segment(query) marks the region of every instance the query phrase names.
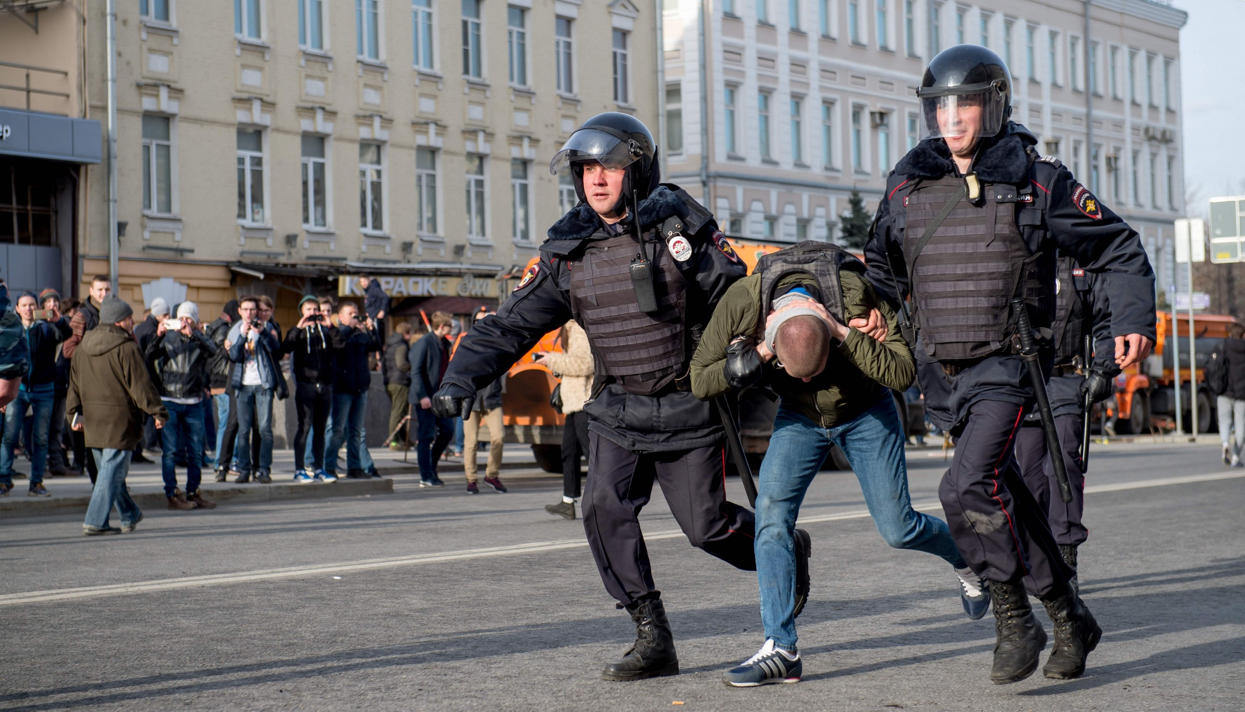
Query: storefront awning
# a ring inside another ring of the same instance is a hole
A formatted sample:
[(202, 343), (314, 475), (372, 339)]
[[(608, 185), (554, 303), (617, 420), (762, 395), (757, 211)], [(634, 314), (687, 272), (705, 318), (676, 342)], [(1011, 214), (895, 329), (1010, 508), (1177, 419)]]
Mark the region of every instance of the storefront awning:
[(0, 155), (7, 155), (93, 164), (101, 162), (103, 146), (100, 121), (9, 109), (0, 109)]

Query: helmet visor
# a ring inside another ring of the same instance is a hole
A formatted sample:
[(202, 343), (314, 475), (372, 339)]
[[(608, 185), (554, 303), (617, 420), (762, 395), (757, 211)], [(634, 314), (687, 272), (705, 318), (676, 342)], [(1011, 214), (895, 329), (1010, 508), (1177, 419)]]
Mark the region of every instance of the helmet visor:
[(1002, 127), (1006, 108), (1004, 96), (992, 88), (966, 92), (941, 93), (936, 96), (922, 96), (921, 101), (927, 132), (926, 138), (944, 138), (951, 136), (975, 135), (978, 139), (996, 136)]
[(644, 152), (632, 141), (628, 141), (596, 128), (583, 128), (574, 132), (550, 163), (550, 174), (558, 174), (563, 166), (568, 163), (597, 162), (610, 169), (618, 169), (625, 168), (642, 156)]

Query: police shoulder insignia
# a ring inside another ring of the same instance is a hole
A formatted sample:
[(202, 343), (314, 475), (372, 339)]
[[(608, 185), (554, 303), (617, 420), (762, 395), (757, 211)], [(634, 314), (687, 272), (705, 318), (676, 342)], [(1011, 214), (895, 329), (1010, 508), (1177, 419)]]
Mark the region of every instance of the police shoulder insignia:
[(686, 237), (679, 233), (675, 233), (669, 237), (666, 241), (667, 248), (673, 258), (677, 261), (681, 262), (686, 261), (691, 257), (693, 250), (690, 242)]
[(540, 265), (538, 264), (532, 264), (525, 272), (523, 276), (513, 291), (517, 292), (533, 282), (539, 273), (540, 269)]
[(1094, 220), (1098, 220), (1102, 218), (1101, 208), (1096, 197), (1085, 188), (1078, 183), (1073, 192), (1072, 199), (1078, 210), (1088, 217)]
[(1084, 277), (1085, 273), (1084, 269), (1077, 267), (1078, 268), (1073, 268), (1072, 273), (1073, 277)]
[(1056, 157), (1052, 155), (1040, 155), (1037, 159), (1038, 161), (1050, 164), (1057, 167), (1062, 166), (1061, 161)]
[(741, 261), (731, 246), (728, 240), (722, 232), (717, 231), (713, 233), (713, 240), (717, 248), (732, 261), (737, 262)]

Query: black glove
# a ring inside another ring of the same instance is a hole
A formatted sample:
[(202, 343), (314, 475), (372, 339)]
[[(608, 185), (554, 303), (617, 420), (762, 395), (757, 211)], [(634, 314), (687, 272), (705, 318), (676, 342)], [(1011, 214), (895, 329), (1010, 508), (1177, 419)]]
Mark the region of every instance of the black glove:
[(1079, 392), (1082, 403), (1089, 394), (1094, 404), (1105, 400), (1114, 394), (1114, 386), (1113, 379), (1109, 378), (1101, 371), (1097, 369), (1091, 369), (1088, 376), (1081, 382)]
[(446, 418), (461, 417), (465, 420), (470, 418), (471, 410), (474, 400), (475, 394), (459, 386), (452, 384), (446, 384), (441, 386), (431, 399), (431, 410), (436, 416)]
[(727, 382), (732, 388), (741, 389), (754, 384), (759, 381), (762, 375), (762, 362), (753, 342), (748, 339), (741, 339), (733, 342), (727, 347), (724, 371)]

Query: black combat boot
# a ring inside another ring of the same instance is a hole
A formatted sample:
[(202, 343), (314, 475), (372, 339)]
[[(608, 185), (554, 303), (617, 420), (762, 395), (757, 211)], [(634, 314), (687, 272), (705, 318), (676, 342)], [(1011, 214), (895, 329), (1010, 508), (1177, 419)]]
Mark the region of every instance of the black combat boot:
[(641, 600), (626, 606), (636, 626), (636, 641), (618, 662), (606, 666), (602, 674), (603, 679), (614, 681), (628, 681), (679, 674), (678, 661), (668, 620), (661, 599), (654, 598)]
[(1077, 575), (1077, 549), (1076, 545), (1057, 545), (1063, 562), (1072, 569), (1072, 576), (1069, 582), (1073, 589), (1073, 593), (1079, 593), (1079, 583)]
[(1087, 655), (1095, 648), (1101, 637), (1101, 630), (1094, 618), (1075, 592), (1069, 587), (1060, 594), (1041, 599), (1054, 625), (1054, 644), (1052, 652), (1043, 670), (1045, 677), (1053, 679), (1073, 679), (1083, 675)]
[(1032, 674), (1037, 667), (1039, 656), (1047, 641), (1046, 634), (1034, 616), (1024, 586), (1019, 581), (1005, 582), (990, 581), (989, 586), (996, 623), (996, 641), (993, 664), (990, 677), (995, 684), (1005, 684), (1021, 680)]

